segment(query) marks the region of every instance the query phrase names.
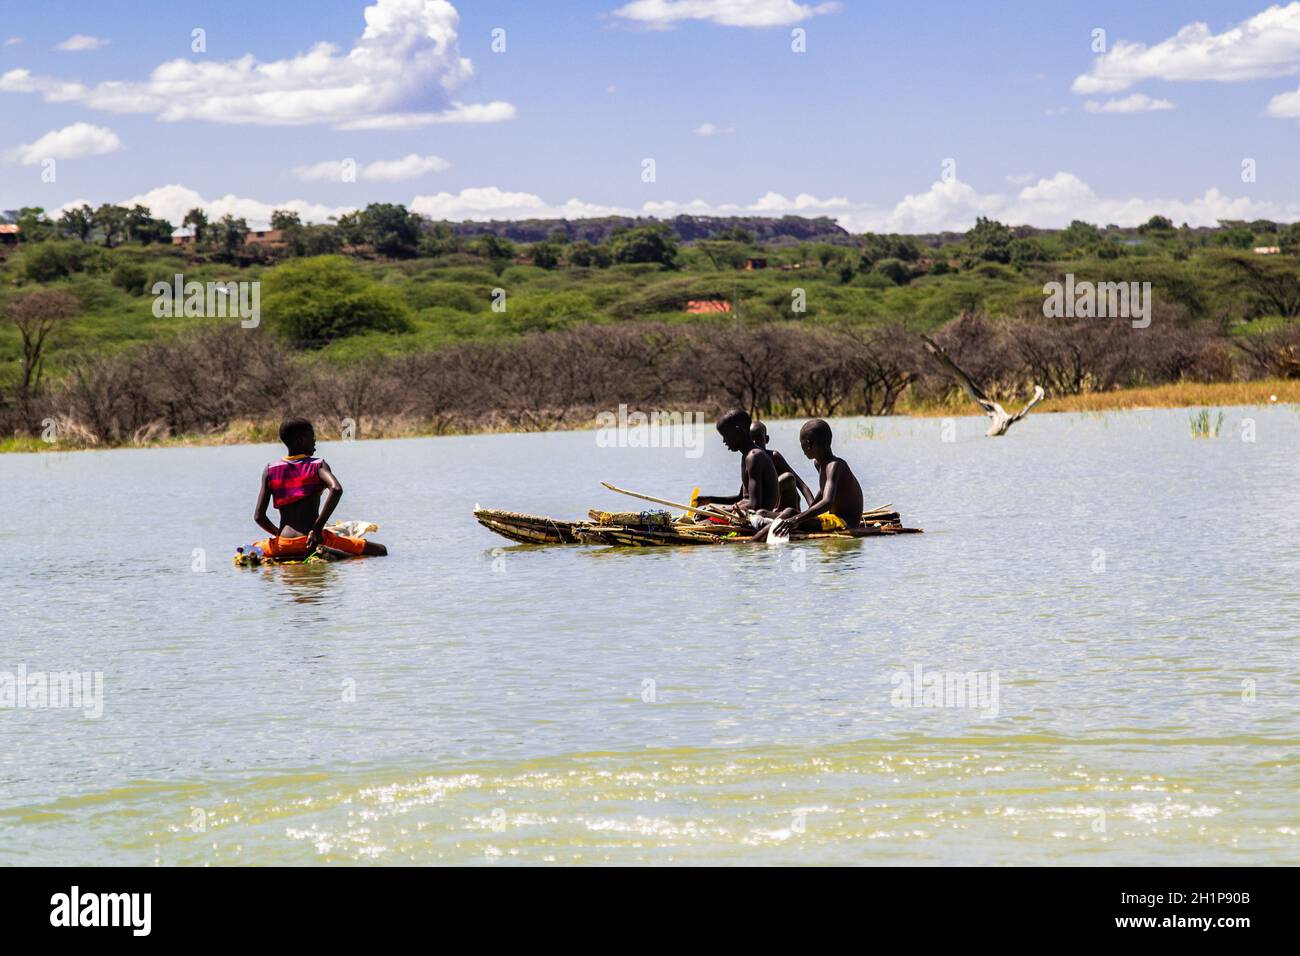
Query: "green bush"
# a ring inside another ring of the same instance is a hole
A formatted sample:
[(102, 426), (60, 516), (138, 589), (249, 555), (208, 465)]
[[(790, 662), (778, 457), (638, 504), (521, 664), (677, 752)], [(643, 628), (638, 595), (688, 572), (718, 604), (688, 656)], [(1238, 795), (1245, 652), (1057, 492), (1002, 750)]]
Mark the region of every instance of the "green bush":
[(301, 347), (318, 348), (338, 339), (368, 331), (401, 332), (410, 330), (410, 309), (397, 291), (362, 275), (343, 257), (323, 256), (286, 263), (269, 273), (264, 309), (270, 323), (289, 341)]
[(523, 293), (508, 298), (506, 313), (510, 326), (519, 331), (547, 331), (592, 321), (595, 316), (595, 306), (585, 294), (570, 291), (555, 293)]
[(897, 258), (885, 258), (877, 261), (873, 267), (873, 271), (887, 278), (896, 285), (901, 285), (907, 282), (910, 276), (910, 270), (906, 263)]
[(66, 278), (74, 273), (103, 271), (109, 261), (106, 251), (98, 247), (72, 241), (64, 242), (48, 241), (28, 245), (24, 250), (22, 258), (22, 269), (26, 280), (37, 283), (47, 283)]
[(149, 282), (149, 274), (143, 267), (130, 263), (124, 263), (118, 265), (111, 274), (110, 281), (112, 285), (134, 296), (143, 295)]

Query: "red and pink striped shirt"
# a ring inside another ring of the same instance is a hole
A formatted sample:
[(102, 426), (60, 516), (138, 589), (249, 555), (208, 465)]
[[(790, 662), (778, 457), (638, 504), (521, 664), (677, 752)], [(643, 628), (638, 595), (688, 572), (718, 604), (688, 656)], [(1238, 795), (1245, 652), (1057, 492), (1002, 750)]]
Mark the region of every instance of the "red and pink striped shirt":
[(279, 509), (318, 492), (325, 486), (318, 473), (323, 459), (305, 456), (292, 456), (268, 465), (268, 481), (272, 496), (274, 507)]

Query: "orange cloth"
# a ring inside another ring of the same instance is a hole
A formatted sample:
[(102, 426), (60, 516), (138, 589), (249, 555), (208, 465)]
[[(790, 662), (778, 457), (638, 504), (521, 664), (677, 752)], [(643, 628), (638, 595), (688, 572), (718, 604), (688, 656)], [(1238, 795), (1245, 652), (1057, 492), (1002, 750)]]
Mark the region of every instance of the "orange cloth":
[[(258, 541), (253, 545), (271, 557), (288, 557), (305, 556), (308, 552), (306, 535), (298, 537), (279, 537)], [(366, 541), (362, 538), (341, 536), (325, 529), (321, 535), (321, 544), (331, 549), (353, 555), (363, 554)]]

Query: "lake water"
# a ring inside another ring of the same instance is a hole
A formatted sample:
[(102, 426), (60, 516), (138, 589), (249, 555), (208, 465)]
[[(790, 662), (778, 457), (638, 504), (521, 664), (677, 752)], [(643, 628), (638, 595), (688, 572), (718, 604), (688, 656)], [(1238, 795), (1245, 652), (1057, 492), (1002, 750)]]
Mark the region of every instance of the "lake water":
[[(32, 707), (0, 709), (0, 864), (543, 863), (1300, 864), (1300, 417), (1294, 408), (1228, 409), (1219, 439), (1193, 440), (1183, 410), (1094, 415), (1032, 415), (1003, 439), (983, 439), (984, 419), (962, 418), (947, 442), (942, 420), (836, 420), (836, 447), (861, 476), (869, 505), (891, 502), (926, 535), (809, 545), (637, 550), (513, 546), (473, 522), (474, 504), (565, 517), (638, 506), (599, 487), (599, 479), (671, 498), (735, 490), (739, 463), (711, 433), (696, 459), (679, 449), (599, 448), (592, 432), (321, 444), (347, 491), (338, 516), (377, 521), (392, 557), (325, 566), (234, 569), (232, 548), (260, 536), (250, 521), (260, 467), (280, 449), (256, 446), (0, 456), (5, 519), (0, 527), (0, 672), (102, 672), (104, 713)], [(930, 677), (972, 673), (983, 696), (926, 696)], [(795, 423), (772, 424), (773, 446), (800, 462)]]

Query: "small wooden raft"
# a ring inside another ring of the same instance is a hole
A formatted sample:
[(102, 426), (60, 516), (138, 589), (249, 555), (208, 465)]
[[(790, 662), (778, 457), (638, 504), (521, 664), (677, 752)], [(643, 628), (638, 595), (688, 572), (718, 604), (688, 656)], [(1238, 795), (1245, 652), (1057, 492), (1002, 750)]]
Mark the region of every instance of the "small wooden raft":
[(558, 520), (546, 517), (506, 511), (476, 508), (474, 514), (476, 519), (485, 527), (509, 539), (526, 544), (547, 544), (578, 543), (579, 539), (574, 534), (575, 522)]
[[(615, 515), (593, 509), (587, 522), (567, 521), (515, 512), (478, 508), (474, 512), (476, 520), (485, 527), (511, 540), (526, 544), (584, 544), (633, 547), (711, 545), (752, 543), (752, 530), (708, 521), (701, 522), (665, 519), (662, 513), (623, 513)], [(897, 512), (878, 509), (867, 514), (859, 527), (842, 531), (826, 532), (791, 532), (790, 541), (848, 539), (922, 533), (920, 529), (904, 528)]]

